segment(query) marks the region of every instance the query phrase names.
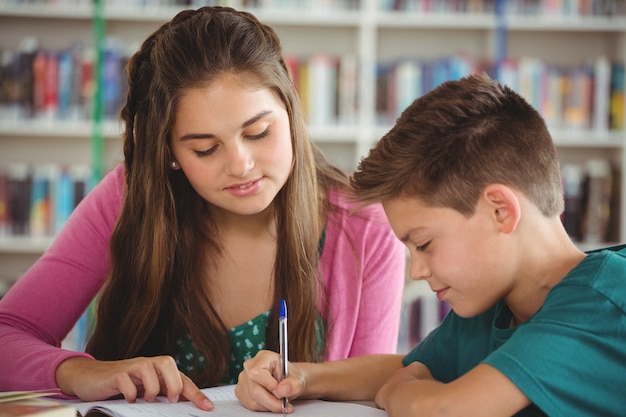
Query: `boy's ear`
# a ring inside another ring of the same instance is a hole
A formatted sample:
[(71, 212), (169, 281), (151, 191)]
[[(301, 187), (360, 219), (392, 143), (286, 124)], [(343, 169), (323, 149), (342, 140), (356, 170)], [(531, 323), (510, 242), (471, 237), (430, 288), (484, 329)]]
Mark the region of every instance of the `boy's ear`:
[(520, 202), (515, 192), (508, 186), (501, 184), (491, 184), (484, 188), (483, 196), (493, 219), (498, 225), (498, 229), (504, 233), (511, 233), (516, 229), (521, 217), (521, 209)]

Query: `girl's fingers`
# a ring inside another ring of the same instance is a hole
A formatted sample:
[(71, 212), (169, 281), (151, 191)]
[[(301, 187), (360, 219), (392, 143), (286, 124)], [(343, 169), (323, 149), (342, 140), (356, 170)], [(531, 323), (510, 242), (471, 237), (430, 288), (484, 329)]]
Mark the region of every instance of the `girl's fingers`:
[(211, 411), (214, 407), (214, 405), (191, 380), (191, 379), (181, 373), (182, 381), (182, 396), (193, 403), (199, 408), (206, 411)]

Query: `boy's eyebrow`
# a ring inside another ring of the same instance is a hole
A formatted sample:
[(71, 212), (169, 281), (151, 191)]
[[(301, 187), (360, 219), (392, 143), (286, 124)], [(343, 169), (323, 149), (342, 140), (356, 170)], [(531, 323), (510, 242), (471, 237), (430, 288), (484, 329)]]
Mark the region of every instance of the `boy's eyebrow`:
[(403, 243), (409, 242), (410, 240), (410, 236), (414, 233), (418, 232), (423, 229), (425, 228), (423, 227), (416, 227), (418, 228), (414, 228), (407, 230), (405, 234), (398, 238)]
[(407, 233), (399, 238), (400, 241), (405, 244), (409, 241), (409, 238), (410, 232), (407, 232)]
[[(215, 138), (215, 134), (209, 133), (189, 133), (184, 135), (179, 138), (180, 141), (184, 141), (198, 139), (208, 139)], [(270, 110), (266, 110), (259, 113), (246, 121), (241, 125), (241, 130), (253, 124), (264, 117), (273, 112)]]

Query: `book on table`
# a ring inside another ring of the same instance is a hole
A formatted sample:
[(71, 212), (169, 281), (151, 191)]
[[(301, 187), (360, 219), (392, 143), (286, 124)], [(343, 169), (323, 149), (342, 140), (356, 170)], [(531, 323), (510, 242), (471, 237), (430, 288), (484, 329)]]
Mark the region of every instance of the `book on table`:
[(58, 390), (46, 391), (22, 391), (4, 392), (0, 393), (0, 417), (77, 417), (77, 411), (74, 407), (68, 404), (61, 404), (58, 402), (41, 398), (42, 397), (58, 393)]
[[(199, 409), (192, 402), (183, 402), (169, 403), (165, 397), (157, 397), (154, 402), (149, 402), (139, 399), (134, 403), (129, 403), (123, 399), (92, 402), (83, 402), (69, 401), (70, 405), (78, 410), (79, 416), (86, 417), (141, 417), (145, 416), (168, 417), (198, 417), (203, 416), (212, 417), (253, 416), (257, 417), (264, 414), (246, 409), (238, 400), (234, 392), (234, 384), (202, 390), (215, 405), (214, 410), (207, 412)], [(295, 415), (302, 417), (385, 417), (387, 413), (368, 404), (348, 402), (334, 402), (319, 400), (296, 400), (293, 404), (295, 408)]]

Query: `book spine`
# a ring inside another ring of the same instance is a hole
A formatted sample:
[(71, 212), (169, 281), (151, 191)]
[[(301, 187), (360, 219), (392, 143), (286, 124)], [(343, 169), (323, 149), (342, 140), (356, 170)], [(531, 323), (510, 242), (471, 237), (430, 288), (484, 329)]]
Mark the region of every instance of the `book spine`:
[(47, 120), (55, 120), (58, 116), (59, 84), (59, 67), (58, 54), (55, 52), (48, 52), (47, 57), (44, 77), (43, 102), (43, 118)]
[(608, 226), (610, 219), (610, 212), (612, 192), (612, 175), (610, 163), (604, 159), (591, 159), (586, 162), (587, 176), (587, 192), (585, 212), (583, 224), (583, 238), (585, 242), (596, 243), (605, 241), (608, 233)]
[(59, 120), (67, 120), (71, 118), (72, 110), (72, 98), (73, 76), (73, 58), (70, 50), (64, 50), (59, 54), (58, 63), (58, 116)]
[(423, 84), (421, 66), (419, 62), (415, 60), (403, 60), (396, 66), (396, 82), (394, 89), (398, 92), (396, 98), (397, 96), (395, 118), (399, 117), (402, 111), (408, 107), (412, 102), (423, 94), (422, 88)]
[(36, 166), (33, 171), (33, 176), (31, 192), (30, 211), (30, 232), (32, 236), (39, 237), (49, 236), (52, 234), (53, 202), (55, 190), (55, 168), (51, 165), (44, 165), (42, 166)]
[(110, 38), (105, 41), (103, 70), (102, 103), (104, 111), (104, 117), (110, 119), (116, 118), (121, 107), (122, 73), (123, 73), (121, 53), (121, 47), (116, 40)]
[(77, 164), (70, 167), (70, 171), (73, 182), (73, 208), (76, 208), (78, 205), (84, 198), (91, 189), (90, 184), (92, 175), (90, 169), (88, 165)]
[(74, 182), (71, 173), (67, 167), (62, 167), (57, 178), (56, 191), (54, 202), (54, 220), (53, 233), (55, 234), (59, 233), (66, 223), (70, 216), (74, 208)]
[(593, 106), (592, 129), (600, 131), (609, 131), (609, 121), (610, 89), (611, 65), (608, 58), (604, 56), (600, 56), (594, 61), (593, 76)]
[(309, 60), (309, 98), (310, 102), (309, 113), (309, 124), (312, 126), (326, 126), (336, 124), (337, 104), (337, 61), (334, 57), (328, 54), (319, 53), (311, 56)]
[(10, 213), (10, 206), (9, 183), (9, 172), (6, 166), (0, 166), (0, 237), (5, 237), (10, 235), (11, 226)]
[(338, 122), (343, 125), (353, 125), (357, 123), (358, 101), (358, 77), (357, 60), (355, 56), (351, 54), (345, 54), (340, 57), (339, 65), (338, 96), (339, 94), (338, 115)]
[(625, 117), (625, 109), (624, 105), (625, 99), (625, 72), (623, 63), (613, 63), (611, 70), (610, 104), (610, 129), (620, 131), (624, 130), (625, 125), (624, 121)]
[(30, 234), (30, 204), (32, 177), (29, 166), (24, 163), (15, 163), (8, 166), (9, 174), (9, 208), (11, 227), (11, 234), (17, 236)]
[(32, 66), (32, 85), (33, 107), (33, 117), (40, 117), (44, 111), (44, 88), (46, 73), (46, 64), (47, 58), (46, 54), (43, 50), (39, 50), (34, 56)]
[(565, 229), (570, 237), (575, 241), (581, 241), (583, 237), (582, 232), (583, 208), (583, 170), (582, 165), (570, 163), (562, 166), (562, 176), (565, 205), (562, 217), (562, 221)]
[(14, 74), (16, 78), (17, 96), (18, 120), (32, 118), (35, 116), (33, 83), (33, 66), (36, 52), (38, 48), (38, 42), (36, 38), (28, 37), (23, 40), (18, 52)]

